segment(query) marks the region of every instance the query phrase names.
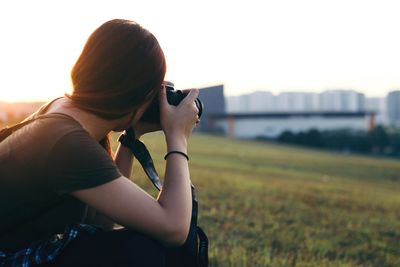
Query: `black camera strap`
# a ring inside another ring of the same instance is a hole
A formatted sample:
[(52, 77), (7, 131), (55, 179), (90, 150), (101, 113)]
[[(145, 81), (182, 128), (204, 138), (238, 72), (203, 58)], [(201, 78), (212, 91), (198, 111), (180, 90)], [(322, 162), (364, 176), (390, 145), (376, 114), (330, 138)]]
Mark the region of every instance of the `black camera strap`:
[(141, 141), (137, 140), (135, 140), (133, 148), (134, 146), (135, 151), (134, 155), (140, 163), (142, 165), (143, 169), (150, 180), (157, 189), (159, 192), (162, 188), (162, 184), (160, 180), (157, 172), (154, 166), (154, 163), (146, 146)]

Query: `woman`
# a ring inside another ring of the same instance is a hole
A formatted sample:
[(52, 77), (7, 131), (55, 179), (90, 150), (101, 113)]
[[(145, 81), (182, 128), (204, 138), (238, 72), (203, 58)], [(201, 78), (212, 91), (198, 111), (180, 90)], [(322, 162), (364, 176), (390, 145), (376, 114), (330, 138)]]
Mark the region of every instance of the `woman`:
[[(0, 145), (0, 267), (18, 263), (46, 266), (163, 266), (163, 247), (181, 245), (188, 235), (191, 212), (191, 196), (187, 152), (187, 141), (198, 119), (198, 111), (194, 103), (199, 91), (193, 88), (177, 107), (168, 105), (165, 89), (162, 84), (166, 70), (166, 64), (163, 52), (154, 36), (135, 22), (124, 20), (112, 20), (105, 23), (92, 33), (71, 72), (73, 93), (54, 100), (26, 119), (34, 120), (5, 139)], [(146, 132), (163, 129), (168, 152), (178, 151), (167, 156), (164, 186), (156, 200), (128, 179), (131, 175), (133, 156), (129, 149), (120, 145), (113, 160), (107, 136), (112, 131), (122, 131), (132, 126), (137, 139)], [(140, 122), (141, 117), (154, 98), (159, 98), (160, 112), (160, 125), (146, 125)], [(115, 222), (126, 229), (109, 231)], [(102, 229), (84, 223), (94, 219)]]

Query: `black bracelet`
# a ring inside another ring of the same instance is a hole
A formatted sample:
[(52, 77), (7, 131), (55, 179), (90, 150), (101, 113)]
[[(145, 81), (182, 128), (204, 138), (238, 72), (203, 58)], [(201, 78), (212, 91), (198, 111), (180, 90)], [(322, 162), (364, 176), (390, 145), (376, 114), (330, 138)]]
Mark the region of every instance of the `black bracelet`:
[(179, 154), (183, 156), (189, 161), (189, 159), (188, 155), (183, 152), (179, 151), (171, 151), (167, 153), (164, 158), (166, 160), (169, 155), (175, 153)]

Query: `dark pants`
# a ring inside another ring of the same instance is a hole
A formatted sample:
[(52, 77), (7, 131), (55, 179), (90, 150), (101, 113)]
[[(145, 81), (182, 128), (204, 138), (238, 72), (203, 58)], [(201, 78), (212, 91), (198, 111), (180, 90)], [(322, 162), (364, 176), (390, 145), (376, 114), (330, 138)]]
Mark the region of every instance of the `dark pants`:
[(43, 267), (68, 266), (83, 266), (87, 267), (92, 266), (100, 267), (104, 266), (111, 267), (129, 266), (152, 267), (158, 267), (165, 266), (165, 248), (158, 242), (142, 234), (132, 231), (124, 229), (102, 232), (80, 237), (70, 243), (54, 261), (43, 266)]

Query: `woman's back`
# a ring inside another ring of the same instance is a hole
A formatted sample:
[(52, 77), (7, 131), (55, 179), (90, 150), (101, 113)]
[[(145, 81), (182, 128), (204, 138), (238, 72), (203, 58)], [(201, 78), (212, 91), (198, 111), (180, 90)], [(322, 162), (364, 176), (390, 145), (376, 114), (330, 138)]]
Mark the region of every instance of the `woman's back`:
[[(76, 120), (64, 114), (45, 114), (17, 131), (0, 143), (0, 218), (0, 251), (12, 251), (28, 245), (34, 241), (46, 238), (58, 232), (63, 232), (66, 226), (75, 223), (81, 223), (86, 217), (87, 205), (68, 194), (69, 192), (102, 184), (121, 176), (114, 163), (104, 149), (94, 140), (88, 134)], [(40, 116), (39, 112), (30, 117)]]

